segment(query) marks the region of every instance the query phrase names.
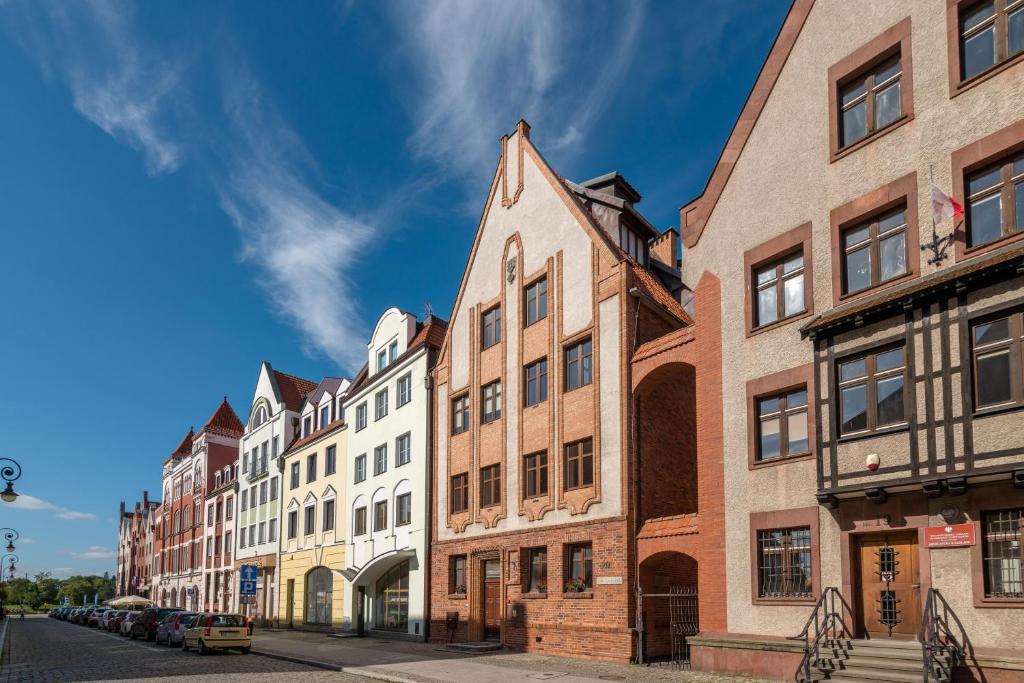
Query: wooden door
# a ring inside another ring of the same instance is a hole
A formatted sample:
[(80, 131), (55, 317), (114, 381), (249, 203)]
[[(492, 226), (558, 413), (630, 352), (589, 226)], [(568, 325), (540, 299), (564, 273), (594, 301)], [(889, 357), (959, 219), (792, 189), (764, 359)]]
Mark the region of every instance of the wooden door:
[(501, 618), (501, 577), (500, 560), (485, 560), (484, 565), (484, 640), (500, 640)]
[(295, 583), (294, 579), (288, 579), (287, 584), (286, 620), (290, 629), (293, 625), (294, 613), (294, 595)]
[(855, 572), (855, 598), (857, 602), (859, 635), (868, 637), (908, 639), (917, 637), (921, 618), (921, 604), (918, 545), (916, 532), (864, 536), (858, 539)]

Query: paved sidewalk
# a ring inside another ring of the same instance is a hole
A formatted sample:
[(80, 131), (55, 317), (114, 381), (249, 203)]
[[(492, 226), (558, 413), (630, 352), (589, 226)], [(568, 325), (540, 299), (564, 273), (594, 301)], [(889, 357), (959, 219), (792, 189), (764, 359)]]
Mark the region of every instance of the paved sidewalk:
[(539, 680), (555, 680), (559, 683), (597, 683), (603, 681), (630, 681), (658, 683), (751, 683), (762, 679), (711, 673), (676, 671), (666, 668), (637, 666), (581, 659), (520, 653), (502, 652), (475, 655), (451, 652), (438, 645), (372, 638), (331, 638), (324, 634), (282, 630), (257, 630), (253, 637), (253, 653), (317, 665), (325, 668), (387, 681), (422, 683), (533, 683)]

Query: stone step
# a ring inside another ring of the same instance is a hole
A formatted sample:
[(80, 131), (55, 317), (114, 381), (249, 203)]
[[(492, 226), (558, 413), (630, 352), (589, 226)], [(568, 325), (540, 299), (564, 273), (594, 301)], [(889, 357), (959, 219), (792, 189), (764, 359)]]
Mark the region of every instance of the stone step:
[(858, 653), (845, 657), (840, 656), (834, 657), (823, 657), (818, 661), (822, 668), (832, 668), (836, 669), (856, 667), (861, 668), (882, 669), (898, 671), (921, 671), (923, 666), (923, 657), (909, 658), (879, 657)]
[(888, 669), (863, 667), (848, 667), (827, 672), (830, 680), (847, 682), (851, 679), (867, 679), (878, 683), (882, 682), (889, 683), (919, 683), (922, 679), (922, 670), (912, 671), (905, 671)]
[(877, 639), (840, 639), (829, 641), (832, 644), (842, 645), (848, 647), (856, 647), (860, 646), (869, 647), (875, 647), (898, 650), (904, 649), (917, 650), (922, 650), (922, 644), (916, 640), (876, 638)]

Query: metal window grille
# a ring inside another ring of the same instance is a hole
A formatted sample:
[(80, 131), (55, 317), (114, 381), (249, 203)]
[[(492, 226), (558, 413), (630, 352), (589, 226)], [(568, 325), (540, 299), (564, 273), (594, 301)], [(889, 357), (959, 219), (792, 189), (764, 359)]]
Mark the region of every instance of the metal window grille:
[(986, 597), (1001, 598), (1024, 599), (1024, 554), (1022, 550), (1024, 515), (1024, 508), (987, 513), (983, 517), (984, 530), (983, 551)]
[(758, 554), (759, 598), (810, 598), (812, 593), (811, 550), (810, 527), (799, 527), (783, 529), (759, 530), (757, 540)]

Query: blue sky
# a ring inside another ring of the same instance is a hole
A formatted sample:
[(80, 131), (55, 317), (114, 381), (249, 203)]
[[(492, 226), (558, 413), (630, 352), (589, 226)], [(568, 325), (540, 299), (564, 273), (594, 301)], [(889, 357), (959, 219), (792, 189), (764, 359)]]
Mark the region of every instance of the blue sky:
[(559, 173), (578, 181), (617, 169), (645, 196), (639, 208), (659, 228), (678, 224), (677, 207), (700, 192), (789, 6), (782, 0), (619, 2), (201, 2), (148, 3), (0, 0), (0, 290), (4, 295), (0, 355), (5, 362), (0, 400), (0, 453), (23, 464), (19, 503), (0, 506), (0, 524), (20, 530), (20, 571), (70, 573), (113, 570), (118, 502), (133, 503), (145, 488), (157, 495), (161, 463), (191, 425), (201, 426), (226, 394), (244, 419), (261, 361), (314, 380), (357, 370), (368, 328), (388, 305), (448, 317), (499, 150), (498, 139), (523, 117), (533, 126), (532, 138)]

